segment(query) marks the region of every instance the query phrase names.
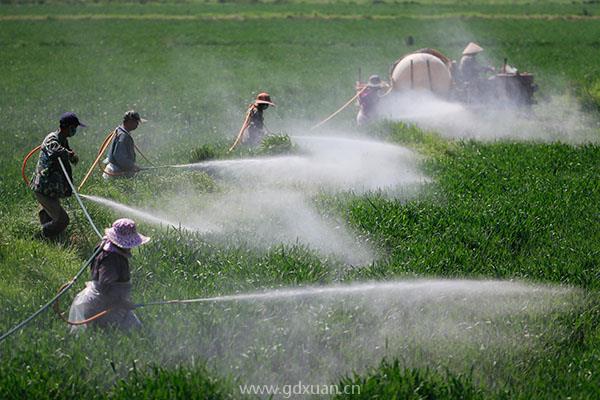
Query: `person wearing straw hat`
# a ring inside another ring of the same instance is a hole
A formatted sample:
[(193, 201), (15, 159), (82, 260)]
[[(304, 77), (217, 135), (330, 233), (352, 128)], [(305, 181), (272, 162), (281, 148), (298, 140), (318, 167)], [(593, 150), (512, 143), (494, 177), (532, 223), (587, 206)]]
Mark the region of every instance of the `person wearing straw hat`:
[(275, 106), (271, 99), (270, 94), (263, 92), (258, 94), (254, 103), (250, 107), (248, 111), (247, 139), (246, 142), (250, 145), (256, 145), (260, 143), (262, 138), (269, 132), (264, 123), (263, 112), (270, 106)]
[(72, 196), (72, 191), (58, 161), (60, 157), (71, 180), (72, 178), (71, 164), (78, 163), (78, 157), (69, 145), (68, 138), (75, 135), (78, 127), (87, 127), (78, 118), (76, 114), (71, 112), (65, 112), (60, 118), (58, 130), (50, 133), (46, 136), (41, 144), (39, 158), (34, 175), (30, 183), (30, 187), (33, 191), (37, 200), (41, 207), (38, 213), (39, 221), (42, 226), (41, 237), (49, 239), (54, 239), (67, 228), (69, 221), (68, 215), (60, 203), (60, 199)]
[(387, 84), (381, 80), (381, 78), (377, 75), (371, 75), (368, 80), (366, 86), (358, 86), (359, 93), (358, 98), (359, 111), (356, 118), (358, 126), (362, 126), (366, 125), (376, 118), (378, 114), (378, 110), (377, 110), (381, 95), (380, 94), (381, 90), (386, 88)]
[(480, 65), (476, 57), (480, 53), (485, 50), (474, 42), (470, 42), (463, 51), (461, 59), (458, 67), (459, 77), (463, 84), (467, 84), (479, 81), (482, 73), (494, 71), (493, 67), (484, 66)]
[[(131, 291), (131, 279), (129, 261), (132, 255), (130, 250), (148, 242), (150, 238), (138, 233), (135, 222), (130, 219), (122, 218), (115, 221), (110, 228), (105, 229), (105, 235), (99, 245), (102, 249), (91, 264), (91, 281), (86, 282), (86, 286), (75, 298), (70, 308), (69, 321), (81, 321), (92, 317), (103, 311), (108, 310), (107, 314), (89, 323), (102, 328), (112, 326), (127, 330), (133, 328), (141, 326), (141, 322), (132, 311), (134, 307), (130, 299)], [(89, 324), (72, 326), (72, 332)]]
[(115, 129), (115, 135), (108, 152), (108, 156), (105, 162), (107, 164), (103, 176), (104, 180), (113, 177), (133, 177), (140, 169), (136, 162), (135, 144), (131, 132), (135, 130), (142, 123), (147, 120), (141, 118), (139, 113), (131, 109), (124, 114), (122, 124)]

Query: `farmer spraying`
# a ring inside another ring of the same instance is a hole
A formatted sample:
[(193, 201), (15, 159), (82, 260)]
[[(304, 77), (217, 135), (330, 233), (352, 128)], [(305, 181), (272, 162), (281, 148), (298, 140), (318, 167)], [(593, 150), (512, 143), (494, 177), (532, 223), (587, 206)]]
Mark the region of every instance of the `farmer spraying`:
[(136, 162), (135, 144), (131, 132), (137, 129), (140, 123), (145, 122), (136, 111), (130, 110), (125, 113), (123, 119), (123, 123), (115, 129), (115, 135), (108, 152), (107, 163), (103, 177), (106, 179), (123, 176), (128, 177), (133, 177), (140, 169)]
[(249, 118), (247, 130), (248, 139), (247, 140), (248, 144), (252, 145), (256, 145), (260, 143), (263, 137), (268, 131), (264, 124), (263, 113), (270, 105), (275, 107), (275, 105), (271, 100), (269, 93), (264, 92), (257, 95), (257, 97), (254, 103), (250, 108), (249, 113)]
[(358, 91), (358, 99), (359, 111), (356, 119), (358, 126), (364, 126), (371, 122), (377, 117), (378, 113), (377, 109), (379, 104), (382, 89), (386, 88), (387, 84), (382, 81), (378, 75), (371, 75), (366, 86), (357, 86)]
[(112, 326), (127, 330), (141, 326), (140, 321), (132, 310), (134, 306), (130, 299), (131, 286), (129, 260), (131, 256), (131, 249), (146, 243), (151, 239), (138, 233), (134, 220), (123, 218), (115, 221), (111, 228), (107, 228), (100, 244), (101, 250), (91, 264), (91, 281), (86, 282), (86, 286), (76, 297), (71, 306), (68, 320), (77, 321), (88, 319), (104, 311), (109, 311), (104, 315), (85, 325), (78, 325), (71, 328), (72, 332), (92, 324), (101, 328)]
[(60, 199), (72, 196), (72, 191), (62, 170), (58, 160), (62, 160), (70, 180), (72, 180), (71, 164), (78, 163), (78, 157), (69, 145), (68, 138), (75, 135), (79, 126), (86, 127), (73, 112), (67, 112), (62, 115), (59, 122), (59, 130), (47, 134), (40, 147), (40, 153), (35, 173), (30, 183), (30, 187), (34, 192), (35, 196), (41, 207), (39, 214), (39, 220), (42, 226), (41, 236), (45, 238), (55, 238), (66, 229), (69, 223), (68, 215), (60, 203)]
[(234, 149), (240, 141), (244, 141), (248, 144), (252, 146), (258, 145), (262, 139), (268, 132), (268, 130), (264, 124), (263, 113), (269, 106), (275, 106), (271, 99), (270, 94), (263, 92), (258, 94), (253, 104), (251, 104), (247, 112), (245, 120), (239, 133), (234, 143), (229, 150), (230, 151)]

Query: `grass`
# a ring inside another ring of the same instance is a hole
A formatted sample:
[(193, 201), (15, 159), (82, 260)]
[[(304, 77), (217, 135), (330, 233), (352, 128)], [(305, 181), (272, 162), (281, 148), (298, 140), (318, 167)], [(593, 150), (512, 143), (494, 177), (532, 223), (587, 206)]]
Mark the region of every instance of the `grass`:
[[(563, 16), (599, 13), (598, 4), (485, 2), (470, 5), (419, 3), (385, 4), (211, 4), (189, 3), (0, 5), (0, 109), (2, 113), (0, 136), (8, 145), (0, 147), (0, 224), (0, 331), (4, 331), (43, 304), (76, 271), (96, 242), (74, 200), (67, 201), (73, 224), (59, 244), (31, 240), (37, 229), (33, 197), (20, 181), (21, 157), (54, 127), (59, 113), (74, 109), (89, 126), (70, 141), (83, 161), (74, 171), (78, 182), (107, 132), (116, 125), (125, 109), (136, 108), (150, 121), (134, 133), (137, 143), (156, 163), (167, 164), (221, 158), (237, 132), (247, 105), (259, 91), (268, 90), (280, 107), (264, 114), (272, 131), (287, 131), (288, 120), (317, 122), (350, 96), (358, 68), (385, 76), (388, 64), (414, 48), (435, 47), (456, 57), (469, 39), (479, 41), (497, 65), (505, 55), (519, 68), (535, 72), (543, 96), (574, 89), (590, 111), (598, 110), (600, 71), (591, 61), (597, 56), (599, 20), (591, 19), (543, 19), (529, 17), (541, 14)], [(434, 180), (414, 198), (398, 201), (374, 192), (365, 196), (342, 193), (317, 200), (324, 211), (350, 223), (356, 232), (380, 248), (385, 256), (374, 264), (351, 270), (299, 243), (258, 250), (235, 238), (215, 244), (206, 237), (175, 228), (163, 229), (142, 223), (140, 229), (155, 239), (133, 256), (134, 301), (209, 296), (291, 286), (388, 279), (410, 276), (502, 278), (572, 286), (582, 291), (582, 302), (573, 310), (523, 322), (547, 335), (528, 353), (494, 350), (495, 364), (479, 352), (456, 350), (452, 361), (419, 346), (404, 354), (407, 363), (392, 358), (344, 377), (339, 384), (360, 384), (362, 398), (595, 398), (600, 396), (597, 383), (600, 375), (599, 283), (600, 150), (599, 146), (503, 142), (487, 144), (444, 140), (435, 133), (402, 124), (382, 123), (371, 135), (411, 147), (426, 156), (422, 166)], [(238, 303), (230, 306), (139, 310), (146, 328), (134, 336), (89, 332), (76, 338), (67, 334), (64, 325), (49, 313), (0, 346), (0, 398), (240, 398), (235, 368), (250, 364), (277, 371), (286, 358), (267, 330), (249, 343), (263, 322), (275, 332), (289, 332), (289, 343), (302, 343), (302, 327), (285, 326), (286, 316), (304, 313), (310, 307), (253, 309)], [(105, 183), (96, 173), (84, 191), (131, 204), (153, 205), (163, 195), (191, 186), (197, 194), (224, 191), (219, 180), (203, 172), (147, 171), (137, 179)], [(324, 319), (317, 338), (327, 345), (343, 347), (350, 311), (335, 309)], [(117, 215), (95, 205), (89, 205), (97, 224), (107, 226)], [(233, 348), (239, 350), (240, 359), (216, 369), (213, 363)], [(353, 111), (340, 114), (337, 128), (348, 129)], [(65, 15), (108, 15), (107, 19), (60, 19)], [(288, 140), (278, 135), (273, 146), (288, 149)], [(402, 39), (411, 34), (417, 39), (413, 47), (404, 46)], [(42, 19), (11, 19), (6, 16), (49, 16)], [(368, 331), (370, 315), (355, 324)], [(201, 16), (197, 19), (167, 19), (159, 16)], [(120, 19), (113, 16), (148, 16), (140, 19)]]
[[(426, 133), (415, 139), (415, 128), (399, 125), (390, 127), (389, 135), (399, 141), (427, 147), (438, 159), (425, 165), (438, 181), (424, 199), (406, 204), (376, 196), (354, 200), (350, 207), (349, 218), (367, 234), (373, 235), (388, 250), (389, 260), (360, 270), (356, 275), (363, 279), (387, 277), (394, 274), (414, 273), (450, 277), (461, 276), (511, 278), (566, 284), (589, 289), (589, 303), (569, 323), (573, 330), (572, 337), (539, 358), (535, 357), (522, 371), (528, 376), (511, 388), (505, 388), (512, 398), (557, 398), (570, 395), (585, 398), (598, 395), (593, 383), (598, 372), (597, 366), (600, 332), (596, 326), (598, 317), (598, 277), (599, 234), (595, 220), (600, 213), (597, 200), (600, 193), (595, 182), (600, 174), (595, 162), (600, 156), (597, 144), (577, 147), (559, 144), (505, 143), (485, 145), (476, 142), (450, 143), (442, 151), (443, 143)], [(570, 365), (568, 374), (559, 372)]]
[(288, 154), (294, 152), (294, 146), (292, 141), (289, 135), (285, 134), (269, 134), (262, 139), (260, 146), (260, 152), (265, 155), (275, 155)]
[(226, 149), (220, 149), (221, 151), (218, 150), (213, 146), (206, 144), (199, 147), (194, 148), (191, 152), (190, 159), (189, 158), (190, 163), (194, 163), (198, 162), (211, 160), (217, 158), (219, 155), (219, 153), (224, 154)]
[(343, 385), (347, 386), (358, 385), (361, 389), (360, 395), (354, 393), (337, 395), (336, 398), (343, 399), (350, 399), (361, 398), (365, 399), (382, 398), (412, 399), (416, 400), (425, 398), (444, 399), (452, 398), (469, 400), (485, 398), (481, 390), (475, 387), (468, 375), (459, 375), (455, 376), (449, 373), (445, 375), (435, 373), (427, 369), (415, 369), (401, 368), (399, 361), (389, 362), (384, 360), (379, 367), (365, 377), (357, 376), (342, 380)]
[(420, 264), (419, 272), (451, 276), (457, 271), (475, 276), (516, 277), (562, 283), (596, 289), (599, 275), (595, 263), (600, 251), (597, 245), (599, 237), (594, 221), (600, 211), (597, 205), (600, 194), (595, 183), (600, 171), (594, 163), (600, 156), (598, 147), (594, 145), (575, 147), (559, 144), (499, 143), (491, 146), (468, 141), (446, 151), (429, 169), (438, 179), (429, 194), (429, 199), (407, 204), (376, 196), (357, 200), (351, 205), (350, 218), (367, 232), (374, 234), (391, 252), (391, 264), (401, 272), (403, 264), (411, 271), (416, 271), (415, 264)]
[(598, 4), (593, 1), (526, 1), (503, 0), (499, 1), (446, 1), (442, 0), (426, 1), (309, 1), (218, 1), (211, 2), (199, 1), (177, 1), (173, 2), (153, 1), (97, 1), (82, 7), (73, 7), (64, 1), (17, 1), (18, 6), (5, 6), (6, 14), (27, 16), (36, 15), (49, 15), (53, 16), (70, 15), (125, 15), (133, 18), (137, 14), (158, 18), (168, 16), (196, 15), (207, 18), (234, 15), (248, 17), (280, 18), (289, 16), (294, 17), (339, 17), (392, 16), (409, 16), (413, 18), (436, 16), (533, 16), (547, 15), (591, 16), (598, 15)]

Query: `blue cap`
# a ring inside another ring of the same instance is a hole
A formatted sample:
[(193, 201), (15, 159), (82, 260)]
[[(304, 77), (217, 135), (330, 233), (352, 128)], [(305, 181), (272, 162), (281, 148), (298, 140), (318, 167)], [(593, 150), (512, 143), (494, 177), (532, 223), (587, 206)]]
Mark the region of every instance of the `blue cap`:
[(78, 118), (76, 114), (72, 112), (65, 112), (65, 113), (61, 115), (60, 122), (60, 126), (80, 126), (85, 127), (88, 125), (83, 124)]

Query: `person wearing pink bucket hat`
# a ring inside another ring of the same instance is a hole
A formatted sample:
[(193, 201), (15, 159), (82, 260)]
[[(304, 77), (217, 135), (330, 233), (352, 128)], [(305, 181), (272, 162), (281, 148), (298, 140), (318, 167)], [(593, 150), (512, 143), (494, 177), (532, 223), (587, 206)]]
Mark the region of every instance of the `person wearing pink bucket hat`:
[(134, 221), (126, 218), (115, 220), (111, 228), (105, 228), (105, 235), (108, 240), (115, 245), (123, 249), (130, 249), (139, 246), (148, 242), (150, 238), (137, 233), (136, 225)]
[(86, 282), (86, 286), (75, 298), (70, 308), (69, 321), (83, 321), (94, 316), (103, 311), (109, 310), (107, 314), (86, 324), (72, 326), (71, 331), (74, 332), (91, 324), (101, 328), (112, 326), (128, 330), (142, 325), (133, 311), (134, 306), (130, 299), (131, 293), (131, 278), (129, 264), (132, 249), (148, 242), (150, 238), (138, 233), (135, 222), (130, 219), (122, 218), (115, 221), (110, 228), (105, 229), (105, 236), (100, 244), (101, 250), (91, 264), (91, 281)]

